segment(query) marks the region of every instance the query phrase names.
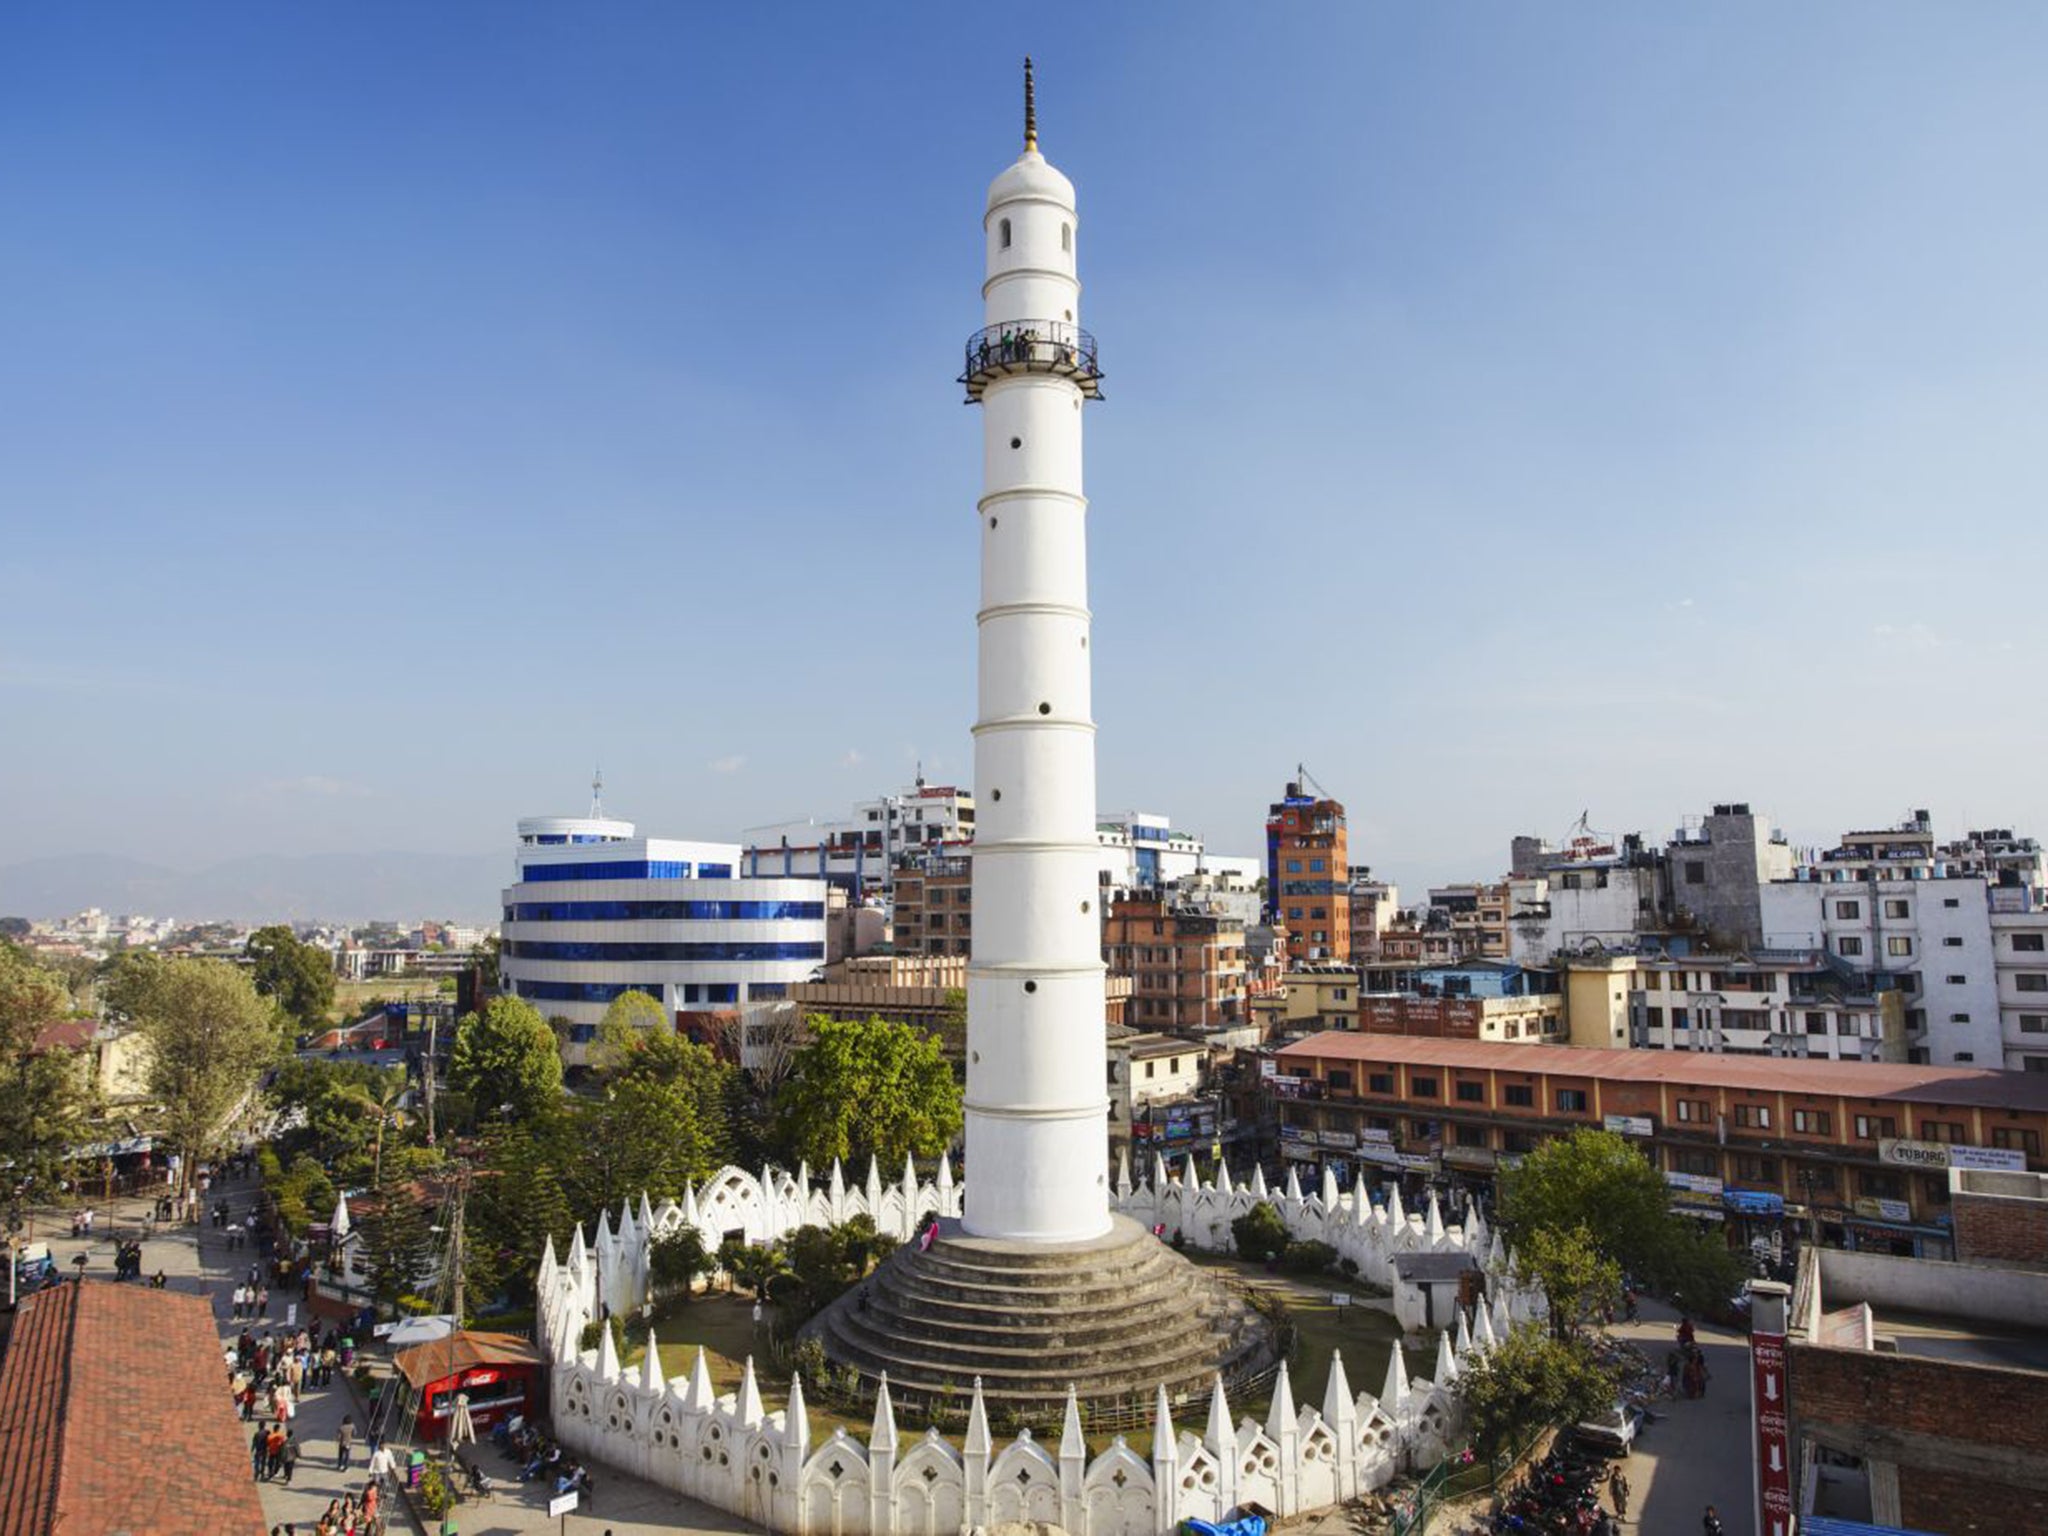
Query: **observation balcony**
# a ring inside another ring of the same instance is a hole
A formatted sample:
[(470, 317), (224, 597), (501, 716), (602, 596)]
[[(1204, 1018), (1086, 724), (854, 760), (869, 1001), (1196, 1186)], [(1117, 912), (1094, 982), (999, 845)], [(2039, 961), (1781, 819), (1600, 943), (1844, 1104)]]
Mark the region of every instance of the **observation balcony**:
[(970, 336), (966, 344), (964, 370), (958, 382), (965, 387), (967, 403), (980, 402), (989, 384), (1014, 375), (1030, 373), (1048, 374), (1073, 380), (1088, 399), (1100, 399), (1100, 374), (1095, 337), (1072, 323), (1038, 320), (1018, 320), (984, 328)]

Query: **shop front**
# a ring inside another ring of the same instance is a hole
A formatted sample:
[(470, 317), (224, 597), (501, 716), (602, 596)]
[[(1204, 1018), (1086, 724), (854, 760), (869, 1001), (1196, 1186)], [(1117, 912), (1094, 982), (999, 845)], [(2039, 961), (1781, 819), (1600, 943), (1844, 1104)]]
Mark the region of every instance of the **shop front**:
[(543, 1357), (531, 1344), (515, 1335), (465, 1330), (397, 1354), (393, 1363), (416, 1394), (415, 1435), (421, 1442), (446, 1440), (460, 1399), (465, 1398), (475, 1434), (486, 1435), (493, 1424), (516, 1415), (531, 1416), (543, 1401)]

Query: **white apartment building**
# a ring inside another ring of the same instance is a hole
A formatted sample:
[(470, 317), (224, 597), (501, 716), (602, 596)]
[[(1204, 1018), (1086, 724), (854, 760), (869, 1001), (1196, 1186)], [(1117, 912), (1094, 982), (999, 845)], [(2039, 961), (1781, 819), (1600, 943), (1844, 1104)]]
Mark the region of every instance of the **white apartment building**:
[(1653, 925), (1657, 918), (1659, 872), (1651, 866), (1608, 861), (1509, 878), (1507, 885), (1508, 958), (1516, 964), (1542, 966), (1558, 955), (1587, 955), (1633, 949), (1639, 925)]
[(908, 789), (856, 805), (849, 820), (824, 822), (808, 819), (748, 828), (740, 866), (746, 876), (821, 879), (846, 890), (856, 903), (870, 895), (892, 891), (895, 863), (908, 855), (960, 853), (974, 833), (975, 807), (972, 791), (948, 785), (928, 785), (921, 777)]
[(2048, 1071), (2048, 907), (2037, 901), (2021, 902), (2008, 886), (1993, 890), (1994, 906), (1990, 916), (2004, 1062), (2009, 1070)]
[(1639, 1048), (1812, 1059), (1905, 1062), (1907, 1047), (1902, 993), (1844, 990), (1841, 973), (1815, 951), (1779, 958), (1708, 955), (1635, 961), (1629, 1007), (1632, 1045)]

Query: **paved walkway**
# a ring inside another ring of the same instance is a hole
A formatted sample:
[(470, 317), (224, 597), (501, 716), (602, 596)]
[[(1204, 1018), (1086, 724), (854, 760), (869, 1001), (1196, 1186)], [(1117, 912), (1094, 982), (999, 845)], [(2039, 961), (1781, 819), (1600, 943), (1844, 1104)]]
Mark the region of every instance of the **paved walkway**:
[[(522, 1536), (526, 1533), (577, 1536), (664, 1536), (675, 1532), (750, 1533), (759, 1526), (598, 1465), (595, 1506), (561, 1520), (548, 1518), (540, 1486), (512, 1482), (516, 1468), (488, 1443), (473, 1452), (497, 1489), (487, 1501), (461, 1504), (454, 1517), (461, 1536)], [(308, 1536), (331, 1500), (364, 1487), (366, 1452), (361, 1439), (367, 1413), (338, 1372), (332, 1388), (306, 1391), (292, 1425), (302, 1454), (291, 1484), (259, 1483), (266, 1518), (275, 1526), (291, 1525), (298, 1536)], [(215, 1230), (209, 1222), (163, 1228), (144, 1240), (142, 1272), (146, 1278), (163, 1269), (169, 1288), (211, 1296), (224, 1347), (246, 1326), (231, 1319), (231, 1290), (260, 1256), (252, 1245), (229, 1249), (225, 1232)], [(123, 1197), (95, 1202), (96, 1229), (91, 1240), (69, 1239), (69, 1211), (37, 1210), (34, 1237), (47, 1241), (65, 1277), (76, 1274), (75, 1254), (87, 1253), (89, 1274), (111, 1277), (116, 1242), (142, 1236), (153, 1199)], [(244, 1221), (255, 1202), (254, 1181), (215, 1185), (206, 1203), (226, 1195), (234, 1218)], [(343, 1414), (353, 1415), (358, 1430), (353, 1468), (346, 1473), (336, 1470), (336, 1434)], [(271, 1298), (270, 1326), (281, 1330), (292, 1295), (277, 1291)], [(385, 1504), (393, 1532), (412, 1529), (401, 1500)]]

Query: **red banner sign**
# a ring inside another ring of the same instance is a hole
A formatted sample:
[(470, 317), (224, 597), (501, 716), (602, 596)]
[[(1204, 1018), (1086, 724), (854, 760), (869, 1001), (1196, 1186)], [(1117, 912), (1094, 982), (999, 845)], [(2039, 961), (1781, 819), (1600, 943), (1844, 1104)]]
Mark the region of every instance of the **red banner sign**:
[(1752, 1363), (1752, 1403), (1756, 1442), (1757, 1489), (1759, 1501), (1757, 1529), (1761, 1536), (1788, 1536), (1793, 1524), (1791, 1453), (1789, 1442), (1785, 1336), (1781, 1334), (1754, 1333), (1751, 1337)]

